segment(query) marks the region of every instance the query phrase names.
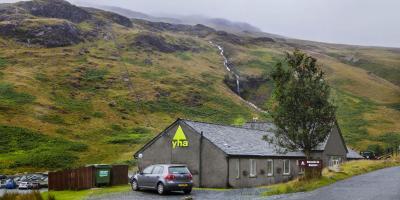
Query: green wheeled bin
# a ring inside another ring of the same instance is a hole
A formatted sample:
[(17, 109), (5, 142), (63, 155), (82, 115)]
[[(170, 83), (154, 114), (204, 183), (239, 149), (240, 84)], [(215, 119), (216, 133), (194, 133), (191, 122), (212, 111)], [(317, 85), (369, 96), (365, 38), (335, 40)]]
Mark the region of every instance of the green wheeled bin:
[(103, 165), (97, 164), (99, 165), (93, 165), (93, 166), (95, 170), (95, 184), (97, 187), (104, 186), (110, 186), (111, 184), (111, 170), (112, 166), (110, 165)]

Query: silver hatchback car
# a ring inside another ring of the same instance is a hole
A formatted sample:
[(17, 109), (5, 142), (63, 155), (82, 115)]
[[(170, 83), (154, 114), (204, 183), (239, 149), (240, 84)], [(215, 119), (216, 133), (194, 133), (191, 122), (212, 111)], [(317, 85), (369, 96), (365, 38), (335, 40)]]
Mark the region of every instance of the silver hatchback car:
[(138, 173), (133, 176), (130, 181), (132, 188), (132, 190), (137, 191), (141, 189), (152, 189), (157, 190), (158, 194), (162, 195), (169, 191), (182, 191), (186, 194), (190, 194), (193, 186), (192, 175), (188, 169), (185, 165), (171, 164), (161, 164), (157, 165), (152, 165), (146, 168), (141, 172)]

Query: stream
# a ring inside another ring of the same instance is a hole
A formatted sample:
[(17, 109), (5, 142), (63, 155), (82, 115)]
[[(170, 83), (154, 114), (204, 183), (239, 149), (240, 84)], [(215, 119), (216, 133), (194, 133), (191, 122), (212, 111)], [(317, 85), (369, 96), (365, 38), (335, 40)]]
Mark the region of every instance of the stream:
[(268, 112), (260, 108), (254, 104), (244, 99), (240, 96), (240, 78), (239, 74), (232, 69), (232, 67), (224, 53), (225, 53), (223, 47), (211, 41), (209, 41), (210, 44), (216, 47), (217, 47), (220, 52), (220, 54), (222, 57), (224, 61), (224, 65), (228, 73), (232, 73), (236, 79), (236, 92), (240, 99), (251, 107), (258, 111), (262, 113), (268, 113)]

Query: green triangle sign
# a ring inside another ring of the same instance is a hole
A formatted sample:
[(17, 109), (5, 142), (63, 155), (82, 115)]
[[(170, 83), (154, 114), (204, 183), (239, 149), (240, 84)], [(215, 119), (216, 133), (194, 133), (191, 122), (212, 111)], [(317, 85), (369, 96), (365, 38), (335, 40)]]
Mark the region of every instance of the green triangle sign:
[(180, 125), (179, 124), (177, 131), (176, 131), (174, 136), (172, 140), (172, 144), (173, 148), (180, 147), (187, 147), (189, 146), (189, 142), (188, 142), (186, 137)]
[(180, 125), (179, 125), (177, 130), (173, 138), (173, 140), (186, 140), (186, 137)]

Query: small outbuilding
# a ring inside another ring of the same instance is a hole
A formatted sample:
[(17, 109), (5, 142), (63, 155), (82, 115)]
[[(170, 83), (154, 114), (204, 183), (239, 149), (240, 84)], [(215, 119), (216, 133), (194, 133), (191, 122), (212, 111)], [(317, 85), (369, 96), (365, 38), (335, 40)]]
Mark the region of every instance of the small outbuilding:
[[(193, 179), (195, 187), (203, 187), (226, 188), (226, 187), (237, 188), (252, 187), (271, 184), (288, 181), (304, 173), (302, 169), (298, 165), (298, 160), (305, 159), (305, 155), (300, 151), (282, 153), (277, 151), (274, 145), (269, 143), (262, 138), (266, 135), (272, 137), (275, 127), (272, 123), (266, 122), (253, 122), (247, 123), (242, 127), (231, 126), (193, 121), (182, 119), (178, 119), (135, 153), (134, 156), (138, 161), (138, 167), (142, 170), (149, 165), (158, 164), (186, 164), (189, 168), (193, 175)], [(317, 147), (313, 152), (313, 157), (323, 161), (323, 165), (336, 166), (347, 160), (346, 156), (348, 152), (345, 142), (338, 126), (336, 125), (328, 136), (326, 140)]]
[(358, 153), (352, 149), (348, 147), (347, 146), (348, 151), (347, 156), (347, 160), (360, 160), (365, 158)]

